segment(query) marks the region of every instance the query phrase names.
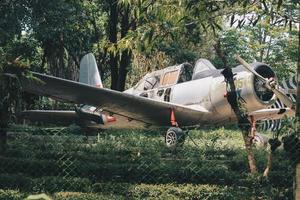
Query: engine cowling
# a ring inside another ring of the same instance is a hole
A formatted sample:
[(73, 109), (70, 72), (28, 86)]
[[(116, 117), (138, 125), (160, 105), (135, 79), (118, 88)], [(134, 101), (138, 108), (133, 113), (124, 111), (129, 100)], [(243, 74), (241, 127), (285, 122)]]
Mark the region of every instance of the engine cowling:
[[(264, 83), (255, 76), (247, 71), (243, 71), (245, 72), (240, 72), (240, 77), (237, 77), (237, 86), (239, 78), (243, 83), (242, 87), (241, 96), (247, 103), (247, 109), (248, 111), (252, 111), (265, 108), (271, 105), (275, 102), (276, 98), (275, 94), (264, 85)], [(272, 79), (270, 78), (277, 80), (277, 78), (275, 72), (268, 65), (261, 63), (255, 63), (251, 64), (256, 72), (262, 76), (267, 79)]]
[[(237, 94), (245, 103), (244, 105), (246, 110), (249, 112), (257, 110), (266, 108), (274, 103), (276, 99), (276, 97), (273, 92), (265, 87), (264, 84), (251, 73), (242, 66), (237, 66), (239, 67), (233, 68), (233, 73), (237, 75), (234, 75)], [(223, 76), (219, 76), (212, 79), (210, 85), (210, 97), (212, 104), (213, 110), (214, 108), (220, 114), (221, 121), (225, 117), (231, 118), (234, 114), (232, 109), (227, 100), (226, 95), (226, 84)], [(272, 69), (267, 65), (263, 63), (252, 63), (253, 68), (261, 75), (266, 78), (275, 78), (276, 80), (276, 75)], [(218, 116), (215, 117), (218, 118)]]
[[(254, 77), (253, 80), (254, 89), (254, 93), (259, 100), (263, 103), (268, 104), (273, 103), (273, 101), (276, 98), (273, 92), (266, 87), (263, 82), (256, 77)], [(273, 70), (267, 65), (259, 63), (255, 63), (254, 66), (255, 71), (259, 74), (265, 78), (269, 79), (272, 78), (276, 80), (277, 79), (275, 74)]]

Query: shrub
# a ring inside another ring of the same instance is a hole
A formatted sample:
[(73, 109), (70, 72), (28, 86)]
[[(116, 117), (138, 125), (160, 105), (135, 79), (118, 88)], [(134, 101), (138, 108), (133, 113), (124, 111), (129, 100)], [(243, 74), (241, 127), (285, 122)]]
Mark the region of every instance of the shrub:
[(90, 187), (92, 184), (88, 179), (80, 178), (72, 178), (52, 177), (41, 177), (43, 178), (39, 178), (33, 179), (32, 188), (33, 191), (38, 192), (47, 192), (66, 191), (71, 191), (86, 192), (90, 191)]
[(23, 175), (9, 174), (0, 174), (0, 188), (5, 189), (16, 189), (29, 190), (31, 189), (32, 181), (30, 178), (22, 176)]
[(24, 199), (27, 195), (24, 193), (20, 193), (19, 191), (15, 190), (6, 190), (0, 189), (0, 200), (19, 200)]
[(95, 194), (88, 193), (70, 192), (59, 192), (54, 195), (54, 199), (57, 200), (108, 200), (113, 199), (111, 200), (120, 199), (126, 199), (123, 197), (115, 195), (111, 195)]

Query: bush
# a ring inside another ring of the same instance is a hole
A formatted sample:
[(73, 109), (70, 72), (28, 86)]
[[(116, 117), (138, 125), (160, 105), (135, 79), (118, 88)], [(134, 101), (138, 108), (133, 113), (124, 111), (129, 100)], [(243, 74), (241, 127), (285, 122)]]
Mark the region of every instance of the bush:
[(19, 200), (24, 199), (27, 195), (24, 193), (20, 193), (19, 191), (13, 190), (6, 190), (0, 189), (0, 200)]
[(41, 177), (43, 178), (39, 178), (33, 179), (32, 188), (33, 191), (38, 192), (47, 192), (66, 191), (71, 191), (86, 192), (90, 191), (90, 187), (92, 184), (88, 179), (80, 178), (72, 178), (52, 177)]
[(59, 173), (60, 169), (55, 160), (40, 160), (25, 158), (27, 159), (15, 158), (11, 158), (1, 157), (0, 160), (0, 169), (2, 172), (14, 174), (12, 173), (19, 173), (26, 174), (32, 176), (42, 176), (46, 174), (46, 171), (48, 176), (51, 175), (56, 175)]
[[(139, 131), (110, 131), (106, 134), (101, 135), (99, 140), (95, 137), (90, 137), (85, 141), (83, 136), (65, 135), (34, 135), (14, 134), (9, 140), (9, 148), (5, 155), (0, 157), (0, 173), (6, 173), (0, 176), (0, 188), (11, 189), (17, 189), (28, 192), (48, 192), (69, 191), (64, 193), (59, 193), (54, 197), (62, 200), (64, 195), (67, 199), (125, 199), (132, 198), (139, 199), (143, 198), (150, 199), (162, 198), (167, 199), (177, 198), (196, 199), (242, 199), (249, 196), (255, 199), (257, 195), (263, 199), (281, 198), (283, 196), (291, 196), (293, 169), (289, 167), (288, 159), (284, 159), (286, 155), (280, 148), (274, 156), (273, 166), (268, 181), (255, 177), (248, 176), (248, 167), (247, 158), (241, 136), (237, 137), (237, 131), (216, 130), (196, 131), (191, 132), (198, 146), (187, 140), (184, 146), (173, 151), (164, 146), (162, 137), (157, 133), (147, 133)], [(261, 173), (266, 163), (266, 151), (255, 151), (258, 169)], [(89, 194), (90, 190), (98, 194)]]
[(23, 175), (7, 174), (0, 174), (0, 188), (5, 189), (16, 189), (29, 190), (31, 189), (32, 181), (30, 178), (22, 176)]
[(5, 189), (18, 189), (24, 191), (44, 192), (67, 191), (89, 192), (91, 189), (89, 188), (93, 185), (92, 184), (89, 179), (83, 178), (67, 178), (52, 176), (54, 177), (47, 177), (35, 178), (27, 177), (23, 175), (5, 174), (0, 174), (0, 188)]
[(120, 199), (126, 199), (123, 197), (115, 195), (111, 195), (95, 194), (88, 193), (70, 192), (60, 192), (55, 194), (54, 197), (55, 200), (108, 200), (113, 199), (111, 200)]
[(95, 192), (107, 195), (115, 194), (122, 196), (127, 198), (125, 199), (202, 199), (213, 199), (211, 200), (220, 199), (226, 199), (230, 200), (235, 199), (244, 199), (250, 191), (244, 188), (243, 190), (236, 188), (224, 186), (210, 185), (181, 184), (160, 184), (156, 185), (142, 184), (138, 184), (118, 183), (98, 183), (93, 186)]

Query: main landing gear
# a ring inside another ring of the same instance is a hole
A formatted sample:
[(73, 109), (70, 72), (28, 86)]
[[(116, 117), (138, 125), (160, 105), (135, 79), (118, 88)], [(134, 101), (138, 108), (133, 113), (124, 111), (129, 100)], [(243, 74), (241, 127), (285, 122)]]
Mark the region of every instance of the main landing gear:
[(182, 146), (185, 140), (185, 132), (181, 129), (179, 127), (177, 121), (176, 123), (175, 115), (173, 110), (171, 110), (170, 115), (170, 120), (172, 127), (168, 129), (165, 135), (165, 143), (167, 147), (171, 148), (175, 148), (179, 146)]
[(253, 116), (250, 116), (250, 120), (251, 126), (250, 133), (248, 137), (252, 138), (251, 139), (251, 143), (254, 147), (259, 148), (263, 148), (267, 147), (269, 139), (269, 138), (264, 135), (257, 132), (256, 127), (256, 121)]
[(185, 134), (183, 130), (177, 127), (172, 127), (168, 129), (165, 135), (165, 143), (167, 147), (171, 148), (175, 148), (179, 146), (182, 146), (185, 140)]

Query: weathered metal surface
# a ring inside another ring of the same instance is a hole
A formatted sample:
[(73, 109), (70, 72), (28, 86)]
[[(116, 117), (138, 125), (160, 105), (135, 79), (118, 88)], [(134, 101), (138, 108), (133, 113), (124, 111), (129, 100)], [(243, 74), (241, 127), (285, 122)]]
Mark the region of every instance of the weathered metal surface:
[[(197, 77), (193, 77), (193, 67), (186, 63), (170, 67), (150, 73), (143, 77), (136, 86), (124, 92), (120, 92), (97, 87), (101, 82), (95, 60), (88, 54), (81, 62), (81, 68), (87, 68), (86, 70), (81, 69), (81, 83), (37, 73), (32, 73), (42, 82), (31, 81), (23, 79), (22, 82), (24, 90), (37, 94), (51, 97), (55, 99), (66, 100), (75, 103), (88, 105), (100, 108), (104, 111), (125, 117), (130, 121), (134, 120), (148, 124), (163, 126), (171, 126), (171, 112), (174, 112), (178, 125), (182, 127), (186, 126), (203, 125), (221, 123), (235, 122), (236, 119), (228, 102), (226, 96), (226, 84), (220, 70), (215, 69), (209, 61), (199, 62), (203, 64), (197, 66)], [(270, 112), (263, 110), (273, 103), (275, 98), (274, 94), (269, 92), (255, 79), (253, 74), (244, 70), (239, 66), (232, 70), (236, 74), (235, 79), (238, 95), (244, 102), (245, 109), (254, 117), (258, 115), (261, 120), (264, 114), (268, 117), (277, 117), (282, 115), (277, 109)], [(260, 63), (251, 64), (255, 70), (263, 76), (267, 78), (275, 76), (274, 72), (267, 65)], [(269, 95), (263, 96), (265, 92)]]
[(34, 73), (34, 76), (40, 79), (43, 83), (36, 82), (23, 79), (22, 82), (24, 90), (41, 95), (52, 97), (52, 98), (66, 100), (74, 103), (85, 104), (100, 107), (106, 111), (147, 123), (165, 126), (170, 126), (170, 110), (172, 109), (175, 111), (178, 122), (183, 125), (191, 125), (196, 124), (199, 122), (206, 123), (209, 119), (210, 113), (205, 113), (202, 111), (190, 108), (186, 106), (167, 102), (160, 101), (124, 93), (107, 89), (93, 87), (88, 85), (55, 77)]

